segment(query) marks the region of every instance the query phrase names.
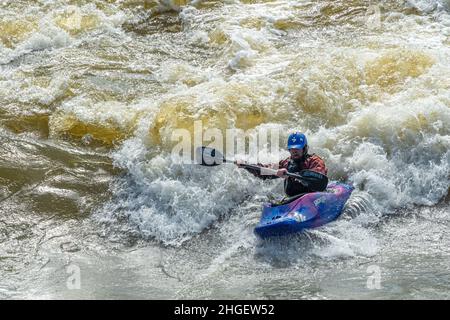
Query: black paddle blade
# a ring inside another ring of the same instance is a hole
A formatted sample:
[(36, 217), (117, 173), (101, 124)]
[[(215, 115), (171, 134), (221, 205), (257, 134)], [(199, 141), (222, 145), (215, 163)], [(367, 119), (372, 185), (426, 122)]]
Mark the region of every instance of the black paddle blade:
[(196, 149), (196, 160), (197, 164), (203, 165), (206, 166), (216, 166), (221, 164), (226, 161), (225, 160), (220, 152), (215, 149), (203, 146)]
[(300, 177), (301, 176), (303, 181), (306, 182), (310, 190), (317, 192), (318, 191), (324, 191), (326, 188), (328, 184), (328, 178), (327, 176), (317, 172), (310, 170), (302, 170), (300, 173)]

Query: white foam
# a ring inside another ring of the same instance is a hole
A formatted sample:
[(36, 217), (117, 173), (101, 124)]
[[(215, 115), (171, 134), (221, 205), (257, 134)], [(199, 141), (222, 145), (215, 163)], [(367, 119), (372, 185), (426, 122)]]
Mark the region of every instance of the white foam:
[[(129, 139), (114, 155), (116, 165), (127, 169), (129, 175), (125, 184), (119, 184), (115, 199), (102, 210), (103, 214), (110, 212), (118, 212), (122, 215), (127, 216), (131, 224), (145, 237), (154, 238), (167, 244), (178, 245), (209, 227), (220, 218), (228, 215), (233, 208), (245, 199), (246, 195), (245, 189), (251, 190), (250, 186), (254, 183), (247, 179), (243, 178), (235, 167), (225, 166), (210, 168), (199, 166), (178, 164), (173, 162), (167, 154), (162, 154), (146, 160), (146, 147), (142, 140), (136, 139)], [(112, 214), (109, 218), (115, 220)]]
[[(74, 23), (81, 23), (81, 19), (83, 15), (92, 14), (98, 19), (98, 24), (93, 30), (94, 32), (100, 30), (115, 33), (120, 33), (122, 37), (127, 37), (120, 27), (129, 18), (125, 12), (121, 11), (109, 16), (97, 8), (96, 4), (87, 4), (81, 7), (75, 6), (57, 7), (38, 20), (38, 27), (27, 37), (11, 49), (7, 48), (0, 44), (0, 64), (7, 64), (25, 55), (36, 51), (49, 50), (64, 48), (77, 43), (80, 36), (73, 36), (56, 24), (55, 17), (59, 14), (68, 13), (75, 13)], [(37, 14), (41, 14), (38, 9), (34, 7), (30, 7), (27, 11), (22, 14), (33, 17)], [(20, 15), (17, 19), (21, 19)]]
[(8, 76), (8, 80), (1, 81), (2, 85), (0, 88), (0, 93), (7, 99), (18, 101), (24, 103), (36, 103), (48, 106), (56, 100), (64, 96), (68, 87), (68, 81), (69, 79), (67, 75), (63, 73), (55, 73), (52, 78), (48, 86), (44, 87), (34, 84), (31, 79), (23, 79), (20, 73), (8, 72), (4, 74)]
[[(164, 62), (159, 68), (156, 74), (158, 80), (165, 83), (170, 84), (174, 84), (178, 86), (189, 85), (196, 85), (211, 79), (213, 76), (209, 70), (202, 69), (183, 62)], [(180, 91), (180, 87), (177, 87), (176, 91)]]
[(71, 38), (68, 33), (52, 24), (44, 20), (39, 23), (39, 32), (35, 32), (28, 38), (13, 49), (5, 48), (0, 47), (0, 64), (7, 64), (20, 57), (31, 52), (40, 50), (61, 48), (67, 46), (71, 43)]
[(79, 96), (63, 103), (59, 109), (58, 117), (62, 115), (73, 116), (79, 121), (86, 124), (90, 124), (102, 126), (108, 123), (108, 124), (126, 132), (127, 132), (135, 126), (139, 120), (142, 113), (147, 113), (146, 119), (147, 118), (152, 115), (153, 106), (152, 102), (145, 100), (130, 105), (115, 101), (95, 102), (88, 98), (83, 96)]
[[(360, 214), (350, 227), (356, 238), (346, 238), (342, 236), (347, 225), (336, 224), (338, 229), (325, 229), (340, 235), (329, 239), (332, 244), (319, 250), (318, 256), (334, 256), (371, 255), (376, 249), (376, 242), (370, 234), (364, 234), (364, 227), (377, 221), (377, 215), (413, 205), (434, 205), (447, 194), (449, 182), (449, 127), (445, 124), (450, 123), (448, 85), (448, 52), (443, 45), (442, 29), (446, 22), (442, 15), (437, 22), (429, 16), (408, 16), (397, 12), (384, 21), (382, 33), (368, 36), (375, 44), (375, 48), (363, 46), (355, 39), (357, 48), (340, 47), (340, 44), (325, 44), (324, 50), (310, 49), (319, 41), (310, 35), (299, 36), (306, 41), (297, 45), (303, 52), (292, 53), (293, 47), (274, 46), (285, 34), (274, 35), (271, 30), (277, 20), (290, 19), (291, 3), (278, 5), (263, 3), (244, 5), (235, 2), (221, 9), (223, 14), (218, 19), (208, 12), (188, 6), (182, 9), (180, 15), (189, 46), (208, 48), (207, 35), (215, 29), (223, 34), (225, 39), (213, 48), (221, 51), (208, 70), (191, 65), (184, 61), (177, 63), (167, 62), (157, 67), (158, 80), (171, 88), (154, 103), (155, 110), (173, 97), (194, 97), (195, 103), (186, 107), (189, 115), (196, 119), (209, 110), (222, 106), (224, 88), (228, 89), (230, 83), (244, 85), (258, 91), (257, 103), (270, 109), (275, 103), (281, 115), (279, 122), (260, 125), (260, 129), (266, 125), (281, 126), (284, 131), (295, 130), (306, 131), (310, 142), (310, 150), (324, 157), (330, 172), (330, 177), (352, 182), (356, 188), (354, 194), (364, 199), (357, 205)], [(169, 243), (180, 243), (214, 224), (231, 210), (241, 205), (245, 194), (264, 196), (270, 190), (269, 185), (281, 193), (280, 183), (261, 181), (246, 175), (236, 176), (236, 171), (224, 166), (216, 168), (190, 168), (172, 162), (165, 148), (173, 129), (170, 125), (160, 128), (161, 145), (148, 144), (148, 130), (154, 120), (151, 116), (140, 122), (136, 137), (127, 141), (114, 155), (115, 163), (129, 173), (122, 187), (118, 187), (116, 198), (107, 206), (113, 211), (121, 210), (142, 234)], [(403, 47), (413, 53), (419, 51), (433, 60), (432, 65), (417, 76), (405, 77), (399, 80), (396, 88), (375, 88), (365, 82), (364, 66), (387, 50)], [(319, 96), (330, 106), (327, 110), (310, 110), (305, 114), (290, 89), (308, 88), (308, 104), (321, 106)], [(262, 162), (273, 162), (287, 154), (274, 154), (268, 148), (260, 150), (257, 159)], [(231, 77), (222, 73), (224, 64), (236, 71)], [(242, 107), (254, 105), (254, 101), (241, 100)], [(283, 113), (291, 115), (293, 119), (282, 119)], [(214, 175), (206, 176), (208, 170), (213, 170)], [(293, 82), (292, 87), (285, 87), (288, 82)], [(324, 123), (322, 127), (309, 124)], [(255, 161), (255, 155), (246, 159)], [(343, 118), (333, 122), (335, 116)], [(332, 81), (322, 80), (328, 76)], [(267, 13), (268, 6), (274, 9)]]
[(448, 0), (407, 0), (406, 3), (407, 6), (415, 8), (421, 12), (428, 14), (431, 13), (436, 10), (450, 10), (450, 1)]

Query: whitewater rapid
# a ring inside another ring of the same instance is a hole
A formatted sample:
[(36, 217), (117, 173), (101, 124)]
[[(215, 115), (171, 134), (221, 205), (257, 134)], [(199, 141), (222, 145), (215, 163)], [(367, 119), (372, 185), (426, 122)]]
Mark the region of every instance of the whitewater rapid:
[[(0, 274), (0, 297), (54, 297), (267, 298), (397, 297), (444, 297), (448, 286), (437, 285), (449, 274), (448, 236), (450, 168), (450, 1), (442, 0), (378, 1), (359, 0), (345, 1), (155, 1), (84, 1), (42, 0), (31, 3), (7, 1), (0, 3)], [(288, 156), (285, 146), (287, 135), (295, 130), (306, 133), (311, 151), (326, 160), (330, 180), (352, 183), (355, 189), (340, 219), (324, 227), (293, 238), (260, 242), (251, 231), (259, 220), (262, 204), (270, 198), (280, 198), (284, 192), (280, 180), (262, 181), (230, 164), (209, 168), (175, 161), (171, 154), (178, 142), (172, 136), (179, 129), (194, 139), (195, 122), (224, 135), (228, 129), (245, 131), (253, 138), (276, 132), (276, 138), (261, 142), (255, 153), (248, 150), (232, 154), (233, 158), (270, 164)], [(91, 284), (78, 291), (66, 291), (64, 267), (75, 263)], [(386, 286), (376, 292), (366, 289), (367, 266), (379, 266)], [(410, 278), (418, 279), (417, 291), (404, 289)], [(441, 274), (437, 279), (426, 278), (429, 272)]]

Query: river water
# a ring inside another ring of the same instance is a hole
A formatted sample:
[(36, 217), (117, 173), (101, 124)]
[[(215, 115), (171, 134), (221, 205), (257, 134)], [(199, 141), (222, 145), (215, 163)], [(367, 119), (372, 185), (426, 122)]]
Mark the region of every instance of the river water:
[[(156, 0), (3, 0), (0, 4), (0, 299), (435, 299), (450, 299), (450, 12), (450, 0), (371, 1), (365, 0), (241, 0), (220, 1)], [(170, 156), (175, 144), (171, 134), (180, 128), (192, 134), (195, 120), (207, 128), (280, 132), (277, 154), (267, 144), (258, 150), (258, 161), (270, 163), (286, 155), (284, 144), (288, 133), (297, 130), (306, 132), (311, 150), (327, 162), (330, 179), (354, 184), (355, 189), (338, 221), (293, 237), (261, 241), (252, 233), (267, 197), (281, 197), (283, 190), (280, 180), (263, 181), (229, 164), (211, 168), (179, 163)]]

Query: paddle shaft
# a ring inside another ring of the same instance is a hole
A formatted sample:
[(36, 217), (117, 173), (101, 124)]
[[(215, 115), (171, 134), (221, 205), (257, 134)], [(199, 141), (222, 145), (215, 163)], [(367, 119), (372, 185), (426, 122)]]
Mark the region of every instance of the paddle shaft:
[[(203, 146), (196, 149), (200, 152), (202, 161), (201, 162), (202, 165), (212, 166), (220, 164), (216, 161), (220, 158), (222, 163), (231, 163), (236, 164), (235, 161), (228, 160), (218, 151), (212, 148)], [(269, 174), (273, 175), (277, 175), (277, 170), (260, 166), (247, 164), (240, 164), (239, 166), (244, 168), (256, 170), (263, 170)], [(302, 184), (303, 186), (308, 187), (308, 183), (305, 182), (303, 177), (294, 173), (286, 172), (285, 175), (294, 178)], [(211, 161), (205, 161), (205, 154), (209, 159)], [(209, 151), (206, 154), (205, 151)]]
[[(269, 168), (246, 164), (242, 164), (239, 166), (246, 168), (258, 170), (263, 169), (267, 172), (273, 174), (273, 175), (277, 175), (277, 170)], [(293, 173), (287, 172), (286, 171), (285, 175), (300, 180), (300, 183), (304, 184), (303, 183), (302, 179), (304, 179), (299, 175)], [(234, 163), (236, 162), (224, 159), (224, 162), (229, 163)]]

